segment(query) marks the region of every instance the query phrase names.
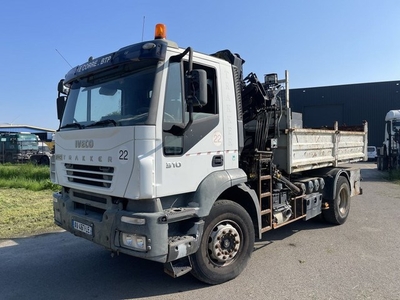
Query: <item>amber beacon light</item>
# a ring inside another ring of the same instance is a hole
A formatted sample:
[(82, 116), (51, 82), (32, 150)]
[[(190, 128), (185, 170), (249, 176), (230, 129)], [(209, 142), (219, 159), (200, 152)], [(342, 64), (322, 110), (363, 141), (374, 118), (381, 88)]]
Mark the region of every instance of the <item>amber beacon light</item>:
[(166, 39), (166, 28), (165, 24), (156, 24), (155, 31), (155, 39)]

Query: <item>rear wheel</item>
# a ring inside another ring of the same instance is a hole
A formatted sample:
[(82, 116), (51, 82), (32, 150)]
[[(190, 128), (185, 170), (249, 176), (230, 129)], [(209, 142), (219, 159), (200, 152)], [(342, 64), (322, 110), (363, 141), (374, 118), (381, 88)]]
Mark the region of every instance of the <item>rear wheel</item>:
[(205, 226), (199, 250), (195, 254), (191, 255), (192, 268), (192, 274), (198, 279), (209, 284), (217, 284), (225, 282), (238, 276), (244, 270), (253, 251), (255, 237), (253, 224), (249, 215), (243, 207), (233, 201), (227, 200), (219, 200), (214, 205), (209, 215), (205, 219)]
[(13, 157), (11, 153), (6, 153), (5, 158), (5, 162), (8, 163), (6, 162), (11, 163), (13, 162)]
[(382, 157), (379, 156), (377, 159), (377, 169), (381, 171), (383, 170), (382, 164), (383, 166)]
[(50, 161), (48, 156), (44, 155), (40, 160), (40, 164), (43, 165), (49, 165)]
[(349, 214), (350, 208), (350, 189), (349, 184), (346, 178), (342, 176), (340, 176), (337, 182), (336, 187), (336, 195), (335, 199), (328, 201), (329, 205), (329, 209), (323, 211), (323, 215), (326, 221), (330, 223), (339, 225), (343, 224), (346, 220)]

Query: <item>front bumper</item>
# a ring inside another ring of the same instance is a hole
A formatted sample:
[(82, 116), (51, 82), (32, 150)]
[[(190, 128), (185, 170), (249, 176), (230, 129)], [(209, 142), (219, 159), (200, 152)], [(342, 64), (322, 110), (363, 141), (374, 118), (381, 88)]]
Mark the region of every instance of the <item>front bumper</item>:
[[(164, 210), (156, 211), (159, 206), (154, 202), (160, 200), (152, 199), (141, 201), (137, 209), (133, 212), (123, 210), (123, 204), (106, 196), (86, 194), (82, 192), (71, 191), (67, 193), (53, 193), (53, 199), (54, 219), (56, 224), (75, 235), (86, 239), (103, 246), (107, 249), (119, 253), (123, 253), (133, 256), (163, 263), (175, 260), (191, 254), (197, 251), (203, 228), (203, 221), (191, 221), (184, 218), (174, 219)], [(178, 236), (169, 236), (169, 223), (173, 222), (185, 221), (191, 224), (189, 231)], [(78, 196), (88, 198), (84, 200)]]

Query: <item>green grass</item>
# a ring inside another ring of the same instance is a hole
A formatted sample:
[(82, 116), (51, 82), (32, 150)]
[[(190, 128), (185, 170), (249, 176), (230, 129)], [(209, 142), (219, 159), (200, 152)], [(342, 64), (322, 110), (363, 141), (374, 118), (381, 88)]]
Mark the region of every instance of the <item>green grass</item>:
[(52, 191), (48, 190), (38, 191), (35, 192), (24, 189), (18, 189), (0, 188), (0, 239), (28, 236), (49, 232), (59, 229), (54, 223), (53, 219), (52, 196)]
[(50, 181), (50, 172), (48, 166), (38, 166), (31, 164), (24, 164), (16, 165), (7, 164), (3, 165), (0, 165), (0, 188), (23, 188), (31, 191), (54, 190), (54, 191), (59, 189), (59, 187)]
[(29, 164), (23, 165), (9, 165), (0, 165), (0, 238), (9, 238), (33, 235), (53, 231), (60, 228), (54, 225), (53, 219), (52, 196), (53, 191), (59, 190), (59, 186), (52, 184), (49, 179), (49, 166), (37, 166)]
[(400, 170), (390, 170), (388, 173), (387, 179), (390, 181), (392, 181), (396, 183), (400, 183)]

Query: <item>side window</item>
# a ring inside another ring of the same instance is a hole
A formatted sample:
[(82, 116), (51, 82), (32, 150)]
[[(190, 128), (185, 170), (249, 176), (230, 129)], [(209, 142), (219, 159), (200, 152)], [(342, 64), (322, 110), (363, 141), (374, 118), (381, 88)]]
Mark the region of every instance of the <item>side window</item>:
[(193, 106), (193, 122), (190, 126), (190, 130), (186, 131), (182, 136), (177, 136), (169, 132), (173, 125), (183, 127), (187, 125), (189, 121), (189, 114), (183, 90), (184, 75), (188, 68), (188, 62), (183, 62), (183, 68), (181, 62), (170, 62), (168, 71), (164, 103), (163, 120), (163, 145), (164, 155), (169, 156), (181, 156), (203, 140), (203, 138), (215, 128), (219, 122), (219, 118), (216, 75), (216, 69), (198, 64), (193, 64), (193, 69), (202, 69), (206, 71), (207, 77), (207, 104), (203, 106)]
[(182, 87), (181, 72), (180, 63), (176, 62), (170, 64), (169, 69), (167, 80), (166, 94), (165, 98), (164, 107), (163, 121), (166, 123), (183, 123), (183, 115), (182, 110), (183, 106), (182, 99)]
[[(218, 104), (217, 100), (216, 79), (216, 72), (214, 68), (212, 68), (197, 64), (193, 64), (193, 69), (201, 69), (206, 71), (207, 75), (207, 104), (204, 106), (195, 106), (193, 109), (194, 113), (193, 115), (193, 119), (196, 120), (213, 116), (218, 115)], [(187, 62), (185, 65), (185, 72), (187, 69)]]
[[(169, 66), (167, 80), (165, 98), (164, 102), (163, 121), (163, 129), (168, 130), (175, 124), (183, 124), (183, 103), (182, 88), (181, 65), (179, 62), (171, 62)], [(163, 147), (165, 155), (181, 155), (183, 152), (183, 136), (176, 136), (169, 133), (164, 132), (163, 137)]]

